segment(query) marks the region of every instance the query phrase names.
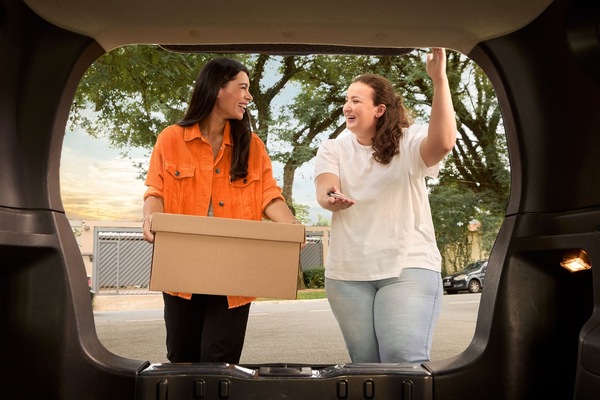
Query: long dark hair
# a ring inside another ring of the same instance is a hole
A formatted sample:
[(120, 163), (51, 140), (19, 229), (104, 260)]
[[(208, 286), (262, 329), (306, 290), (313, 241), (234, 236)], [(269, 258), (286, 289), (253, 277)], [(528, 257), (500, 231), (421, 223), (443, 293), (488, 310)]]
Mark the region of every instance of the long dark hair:
[(412, 122), (410, 114), (408, 110), (404, 105), (402, 97), (396, 93), (390, 82), (384, 77), (374, 74), (364, 74), (352, 80), (354, 82), (360, 82), (370, 86), (373, 90), (373, 101), (375, 105), (384, 104), (386, 107), (386, 111), (377, 121), (375, 137), (371, 140), (374, 152), (372, 157), (378, 162), (384, 164), (388, 164), (393, 156), (399, 153), (399, 144), (402, 133), (402, 128), (408, 128)]
[[(236, 77), (240, 72), (249, 73), (246, 67), (238, 61), (227, 58), (215, 58), (206, 63), (198, 74), (191, 97), (189, 106), (182, 120), (176, 123), (181, 126), (191, 126), (207, 118), (215, 105), (219, 90)], [(230, 177), (231, 181), (246, 177), (248, 172), (248, 164), (251, 135), (251, 122), (247, 111), (241, 120), (231, 119), (230, 123), (233, 146)]]

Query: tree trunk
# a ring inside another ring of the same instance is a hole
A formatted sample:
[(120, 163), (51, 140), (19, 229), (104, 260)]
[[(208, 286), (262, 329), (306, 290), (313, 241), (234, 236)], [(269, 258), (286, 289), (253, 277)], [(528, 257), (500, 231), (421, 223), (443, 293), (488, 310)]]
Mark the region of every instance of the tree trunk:
[(306, 285), (305, 285), (303, 277), (303, 273), (302, 268), (300, 263), (299, 262), (298, 269), (298, 284), (297, 286), (298, 290), (302, 290), (306, 289)]

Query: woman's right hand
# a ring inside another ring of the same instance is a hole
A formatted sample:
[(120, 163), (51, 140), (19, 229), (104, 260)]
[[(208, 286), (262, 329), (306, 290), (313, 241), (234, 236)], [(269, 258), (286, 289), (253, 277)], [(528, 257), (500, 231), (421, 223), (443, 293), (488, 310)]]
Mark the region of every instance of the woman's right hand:
[(142, 223), (143, 233), (143, 239), (150, 243), (154, 243), (155, 234), (154, 233), (151, 229), (152, 218), (152, 214), (145, 216)]
[(164, 208), (163, 199), (159, 197), (150, 195), (145, 198), (143, 208), (143, 213), (144, 217), (142, 222), (143, 236), (144, 240), (150, 243), (154, 243), (155, 237), (155, 233), (151, 230), (152, 220), (152, 216), (154, 212), (164, 212)]

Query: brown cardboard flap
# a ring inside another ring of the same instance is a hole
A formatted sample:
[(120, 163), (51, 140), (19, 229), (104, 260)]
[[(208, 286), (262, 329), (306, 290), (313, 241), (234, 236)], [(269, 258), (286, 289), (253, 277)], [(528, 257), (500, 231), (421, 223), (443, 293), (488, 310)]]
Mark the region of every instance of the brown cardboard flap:
[(185, 234), (202, 235), (235, 238), (252, 239), (283, 242), (303, 243), (305, 240), (305, 229), (303, 225), (297, 224), (245, 220), (185, 215), (177, 214), (157, 213), (153, 213), (151, 229), (155, 232), (169, 232)]

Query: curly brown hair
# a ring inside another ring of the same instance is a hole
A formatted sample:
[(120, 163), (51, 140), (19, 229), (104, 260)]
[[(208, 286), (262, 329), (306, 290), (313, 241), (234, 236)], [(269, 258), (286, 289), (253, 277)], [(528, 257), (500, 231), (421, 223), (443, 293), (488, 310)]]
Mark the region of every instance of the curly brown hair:
[(376, 161), (383, 164), (387, 164), (391, 161), (392, 157), (399, 153), (399, 144), (402, 134), (402, 129), (409, 127), (412, 121), (409, 111), (404, 105), (403, 97), (396, 93), (391, 83), (385, 78), (379, 75), (373, 74), (363, 74), (353, 80), (352, 83), (360, 82), (369, 86), (373, 89), (373, 101), (375, 105), (383, 104), (386, 108), (386, 112), (378, 119), (376, 127), (376, 134), (372, 141), (373, 151), (374, 149), (373, 157)]

